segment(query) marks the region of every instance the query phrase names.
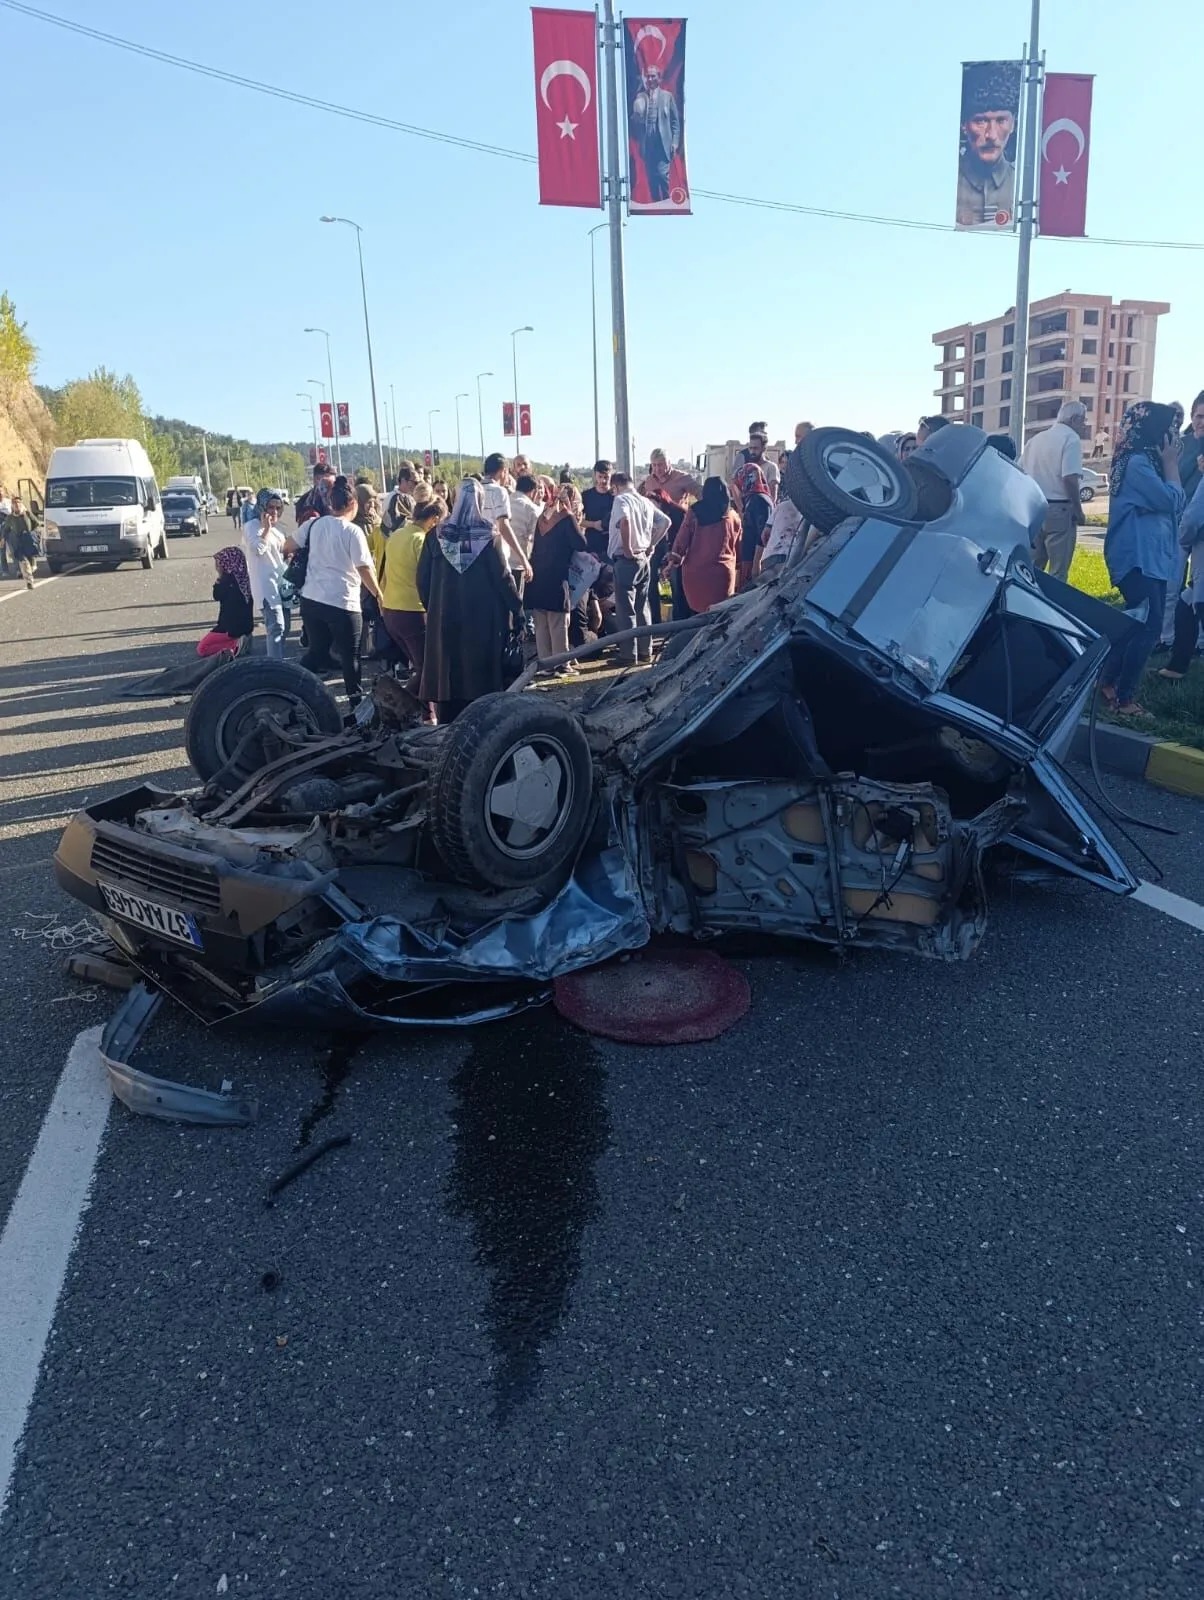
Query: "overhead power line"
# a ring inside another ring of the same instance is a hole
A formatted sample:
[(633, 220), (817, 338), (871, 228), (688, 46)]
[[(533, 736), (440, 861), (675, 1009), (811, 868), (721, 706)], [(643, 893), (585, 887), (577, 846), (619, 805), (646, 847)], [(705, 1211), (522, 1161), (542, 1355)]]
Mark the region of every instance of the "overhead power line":
[[(537, 164), (534, 154), (411, 124), (348, 105), (333, 103), (265, 82), (254, 82), (243, 76), (118, 36), (17, 0), (0, 0), (0, 7), (114, 48), (247, 91), (300, 106), (307, 110), (454, 147), (525, 164)], [(962, 232), (951, 224), (863, 213), (693, 187), (692, 195), (719, 203), (891, 228), (946, 233)], [(1059, 242), (1150, 249), (1196, 251), (1204, 250), (1204, 242), (1126, 239), (1095, 236)]]

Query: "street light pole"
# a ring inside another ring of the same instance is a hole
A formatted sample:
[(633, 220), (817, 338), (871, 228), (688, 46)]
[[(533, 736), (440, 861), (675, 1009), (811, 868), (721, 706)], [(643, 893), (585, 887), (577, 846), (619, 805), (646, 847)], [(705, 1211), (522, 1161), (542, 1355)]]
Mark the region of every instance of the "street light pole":
[(592, 352), (594, 415), (594, 451), (595, 461), (600, 458), (600, 416), (597, 329), (596, 253), (593, 236), (609, 227), (610, 223), (602, 223), (588, 231), (591, 267)]
[(400, 431), (401, 441), (401, 447), (403, 455), (405, 454), (407, 449), (405, 435), (415, 426), (411, 424), (401, 425)]
[(468, 391), (455, 396), (456, 423), (458, 474), (459, 479), (462, 483), (464, 477), (463, 466), (463, 457), (461, 441), (461, 431), (459, 401), (464, 398), (470, 398)]
[(390, 425), (393, 459), (391, 464), (393, 475), (399, 470), (397, 428), (394, 386), (391, 382), (389, 387), (390, 397)]
[(207, 450), (207, 435), (203, 431), (200, 436), (202, 444), (205, 479), (206, 491), (207, 496), (211, 496), (212, 492), (209, 461)]
[(1019, 408), (1013, 407), (1013, 434), (1018, 450), (1023, 450), (1026, 437), (1031, 252), (1037, 209), (1036, 174), (1043, 68), (1039, 50), (1040, 0), (1032, 0), (1030, 31), (1025, 63), (1025, 99), (1020, 194), (1018, 207), (1019, 233), (1014, 341), (1014, 390), (1019, 396)]
[(308, 405), (313, 435), (313, 442), (316, 462), (318, 447), (318, 429), (312, 393), (298, 391), (296, 395), (306, 401)]
[(375, 378), (362, 247), (362, 227), (350, 219), (340, 217), (324, 216), (319, 220), (330, 223), (338, 223), (355, 228), (362, 294), (372, 407), (382, 486), (385, 478), (385, 464), (381, 437)]
[(620, 468), (629, 472), (633, 469), (628, 385), (623, 226), (622, 167), (620, 157), (618, 70), (619, 32), (616, 20), (614, 0), (604, 0), (604, 36), (607, 102), (607, 190), (609, 213), (611, 265), (612, 335), (614, 358), (614, 399), (617, 461)]
[(483, 407), (481, 385), (482, 378), (495, 376), (492, 372), (484, 372), (477, 375), (476, 382), (477, 388), (480, 437), (481, 460), (483, 465), (485, 457), (485, 439), (483, 417)]
[(428, 431), (429, 445), (432, 467), (434, 462), (433, 427), (433, 416), (441, 413), (440, 408), (435, 408), (428, 412)]
[(515, 455), (521, 453), (521, 425), (519, 405), (519, 397), (517, 362), (517, 334), (534, 331), (532, 325), (525, 325), (512, 331), (512, 349), (514, 396), (514, 425)]
[[(315, 327), (307, 327), (304, 331), (308, 333), (318, 333), (325, 337), (328, 362), (328, 373), (330, 384), (330, 394), (332, 407), (336, 404), (335, 397), (336, 393), (333, 376), (331, 353), (330, 336), (326, 329)], [(335, 423), (333, 440), (337, 469), (342, 474), (341, 449), (337, 428)]]

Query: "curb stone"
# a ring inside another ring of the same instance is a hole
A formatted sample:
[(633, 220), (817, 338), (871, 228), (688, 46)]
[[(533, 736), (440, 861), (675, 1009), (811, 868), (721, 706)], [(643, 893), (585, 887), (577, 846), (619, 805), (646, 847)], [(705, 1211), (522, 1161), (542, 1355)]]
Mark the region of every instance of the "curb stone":
[[(1204, 751), (1164, 741), (1157, 741), (1145, 735), (1097, 721), (1095, 738), (1097, 758), (1101, 767), (1124, 776), (1141, 779), (1180, 794), (1204, 798)], [(1090, 760), (1089, 741), (1089, 720), (1083, 719), (1076, 732), (1072, 748), (1074, 759), (1086, 761)]]

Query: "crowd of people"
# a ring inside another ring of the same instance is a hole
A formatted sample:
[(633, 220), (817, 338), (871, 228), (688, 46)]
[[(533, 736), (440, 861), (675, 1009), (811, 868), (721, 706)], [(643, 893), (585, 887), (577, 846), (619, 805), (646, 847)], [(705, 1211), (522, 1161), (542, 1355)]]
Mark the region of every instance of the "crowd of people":
[[(573, 674), (572, 652), (613, 633), (617, 665), (631, 668), (652, 660), (652, 637), (668, 606), (675, 621), (710, 609), (789, 561), (797, 543), (817, 536), (782, 485), (792, 456), (813, 430), (808, 421), (797, 424), (792, 448), (770, 453), (768, 429), (756, 421), (728, 474), (699, 480), (656, 449), (640, 482), (599, 459), (583, 492), (566, 469), (558, 481), (534, 471), (527, 457), (493, 454), (454, 491), (416, 463), (404, 463), (387, 498), (320, 463), (310, 489), (296, 502), (296, 531), (281, 530), (282, 499), (269, 489), (242, 507), (241, 541), (215, 556), (218, 621), (199, 647), (201, 654), (242, 649), (261, 619), (269, 656), (280, 658), (299, 610), (305, 666), (319, 673), (339, 671), (352, 710), (362, 697), (362, 661), (373, 657), (404, 677), (431, 720), (450, 721), (472, 700), (504, 687), (533, 653), (548, 670)], [(1126, 410), (1112, 458), (1105, 559), (1127, 610), (1141, 625), (1108, 661), (1100, 690), (1106, 702), (1123, 716), (1142, 717), (1137, 688), (1159, 638), (1174, 649), (1162, 677), (1177, 681), (1187, 671), (1204, 618), (1204, 398), (1199, 396), (1185, 430), (1183, 408), (1140, 402)], [(1032, 436), (1018, 460), (1011, 438), (991, 435), (989, 443), (1041, 487), (1047, 507), (1031, 553), (1038, 569), (1067, 580), (1084, 516), (1080, 495), (1087, 416), (1080, 402), (1067, 402), (1054, 423)], [(938, 414), (876, 441), (903, 462), (953, 420)]]

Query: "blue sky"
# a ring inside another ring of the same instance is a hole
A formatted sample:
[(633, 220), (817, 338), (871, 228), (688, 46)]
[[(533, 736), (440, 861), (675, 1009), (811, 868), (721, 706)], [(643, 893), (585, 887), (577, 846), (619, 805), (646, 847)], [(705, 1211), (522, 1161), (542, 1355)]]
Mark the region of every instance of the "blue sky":
[[(9, 61), (3, 277), (40, 349), (39, 379), (55, 385), (101, 364), (134, 373), (150, 409), (257, 440), (308, 436), (296, 391), (325, 374), (322, 342), (301, 332), (310, 323), (332, 330), (337, 381), (359, 438), (370, 432), (370, 406), (353, 233), (317, 223), (326, 210), (362, 221), (378, 378), (420, 447), (434, 406), (436, 445), (455, 448), (454, 395), (462, 390), (465, 446), (477, 443), (475, 375), (486, 368), (487, 445), (510, 382), (511, 328), (535, 324), (520, 341), (522, 399), (533, 404), (537, 456), (584, 462), (593, 452), (588, 231), (599, 215), (538, 208), (535, 168), (344, 121), (256, 93), (263, 82), (524, 151), (536, 148), (529, 9), (511, 0), (448, 0), (439, 8), (396, 0), (179, 0), (171, 7), (135, 0), (41, 0), (59, 14), (244, 76), (249, 88), (218, 85), (0, 9), (0, 35)], [(1014, 300), (1015, 250), (1012, 240), (916, 232), (699, 201), (692, 219), (634, 218), (626, 228), (632, 416), (639, 456), (659, 442), (676, 456), (742, 433), (751, 417), (766, 417), (776, 437), (802, 418), (885, 431), (932, 407), (934, 329), (1000, 312)], [(960, 61), (1018, 55), (1029, 22), (1027, 0), (974, 8), (959, 0), (864, 0), (850, 7), (698, 0), (689, 5), (688, 159), (696, 187), (944, 223), (953, 215)], [(1097, 74), (1089, 229), (1099, 236), (1168, 240), (1197, 238), (1198, 192), (1187, 169), (1199, 67), (1171, 25), (1138, 25), (1118, 0), (1046, 0), (1043, 39), (1050, 69)], [(1157, 397), (1187, 401), (1203, 386), (1201, 253), (1043, 241), (1034, 249), (1034, 297), (1067, 289), (1170, 301), (1160, 336)], [(613, 446), (604, 235), (598, 237), (604, 449)]]

